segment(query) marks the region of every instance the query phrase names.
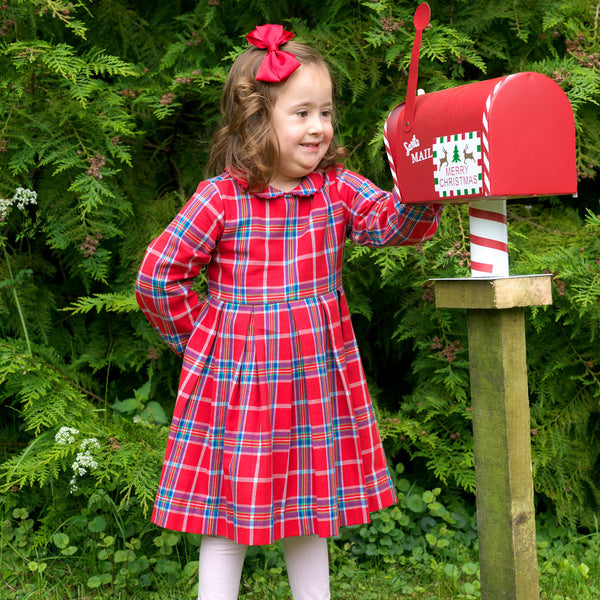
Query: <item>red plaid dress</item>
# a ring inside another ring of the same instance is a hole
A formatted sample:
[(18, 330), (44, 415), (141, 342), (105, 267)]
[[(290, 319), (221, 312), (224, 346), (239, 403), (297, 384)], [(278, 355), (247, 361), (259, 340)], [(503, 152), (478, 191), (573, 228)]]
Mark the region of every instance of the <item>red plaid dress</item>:
[[(152, 521), (169, 529), (224, 536), (244, 544), (266, 544), (283, 537), (313, 534), (326, 537), (338, 534), (340, 526), (369, 522), (369, 513), (396, 502), (342, 287), (342, 262), (346, 237), (365, 245), (394, 245), (415, 243), (434, 235), (441, 206), (407, 206), (358, 175), (338, 167), (325, 174), (312, 173), (290, 194), (270, 188), (250, 196), (239, 181), (226, 174), (201, 183), (193, 196), (162, 234), (150, 244), (139, 273), (136, 289), (139, 305), (159, 333), (184, 360), (179, 390)], [(202, 303), (191, 288), (195, 277), (206, 267), (210, 296)]]

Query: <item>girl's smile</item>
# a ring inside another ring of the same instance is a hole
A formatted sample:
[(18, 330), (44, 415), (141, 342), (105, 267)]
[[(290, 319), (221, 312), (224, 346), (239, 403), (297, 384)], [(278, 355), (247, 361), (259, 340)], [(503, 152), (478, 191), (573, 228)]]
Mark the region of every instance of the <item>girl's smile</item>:
[(279, 166), (277, 174), (270, 185), (283, 191), (290, 191), (296, 187), (302, 178), (315, 170), (327, 152), (333, 136), (332, 115), (333, 106), (332, 95), (332, 85), (329, 73), (324, 67), (309, 64), (300, 66), (280, 88), (273, 110), (273, 124), (279, 147)]

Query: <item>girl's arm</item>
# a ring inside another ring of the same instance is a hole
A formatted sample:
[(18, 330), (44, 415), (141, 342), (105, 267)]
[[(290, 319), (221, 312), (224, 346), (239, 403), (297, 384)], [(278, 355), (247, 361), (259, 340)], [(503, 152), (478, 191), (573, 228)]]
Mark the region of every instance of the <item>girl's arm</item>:
[(396, 193), (383, 191), (364, 177), (349, 171), (338, 171), (338, 189), (348, 211), (348, 236), (355, 242), (362, 245), (375, 246), (415, 244), (431, 238), (437, 229), (441, 212), (443, 208), (443, 204), (414, 205), (404, 204)]
[(178, 355), (183, 355), (202, 305), (196, 293), (191, 289), (194, 279), (208, 262), (222, 230), (223, 220), (223, 208), (217, 188), (213, 185), (203, 182), (192, 197), (161, 235), (151, 242), (147, 250), (139, 271), (136, 283), (136, 298), (143, 312), (161, 336)]

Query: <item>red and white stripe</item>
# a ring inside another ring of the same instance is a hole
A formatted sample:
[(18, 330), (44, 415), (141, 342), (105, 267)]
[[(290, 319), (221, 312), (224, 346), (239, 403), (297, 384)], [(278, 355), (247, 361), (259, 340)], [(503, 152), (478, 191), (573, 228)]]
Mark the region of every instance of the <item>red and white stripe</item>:
[(506, 213), (506, 198), (493, 198), (481, 200), (469, 205), (471, 264), (471, 273), (473, 277), (509, 276), (508, 251), (507, 220)]
[(394, 190), (399, 197), (401, 197), (399, 184), (397, 176), (396, 168), (393, 157), (390, 144), (388, 137), (388, 128), (389, 116), (385, 123), (383, 133), (384, 143), (391, 172), (394, 184)]
[[(509, 272), (506, 203), (506, 198), (487, 198), (470, 204), (469, 208), (470, 224), (471, 272), (473, 277), (509, 276)], [(483, 186), (484, 194), (489, 194), (491, 187), (490, 183), (489, 134), (489, 116), (493, 98), (505, 81), (505, 79), (497, 84), (487, 98), (482, 119), (482, 130), (481, 141)]]

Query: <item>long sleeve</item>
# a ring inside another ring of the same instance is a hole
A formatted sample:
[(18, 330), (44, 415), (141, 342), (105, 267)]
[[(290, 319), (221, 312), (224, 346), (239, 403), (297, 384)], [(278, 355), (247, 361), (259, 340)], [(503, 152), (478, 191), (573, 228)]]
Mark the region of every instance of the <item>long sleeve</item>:
[(369, 246), (404, 245), (415, 244), (431, 238), (437, 229), (441, 212), (443, 208), (443, 204), (415, 205), (404, 204), (395, 192), (385, 192), (363, 177), (349, 171), (343, 171), (338, 176), (338, 190), (348, 209), (348, 236), (356, 243)]
[(161, 235), (150, 243), (140, 268), (136, 283), (136, 298), (142, 310), (153, 326), (176, 353), (183, 355), (202, 305), (196, 293), (192, 288), (194, 280), (204, 266), (210, 262), (212, 252), (222, 231), (223, 209), (219, 193), (216, 187), (204, 181), (192, 197)]

